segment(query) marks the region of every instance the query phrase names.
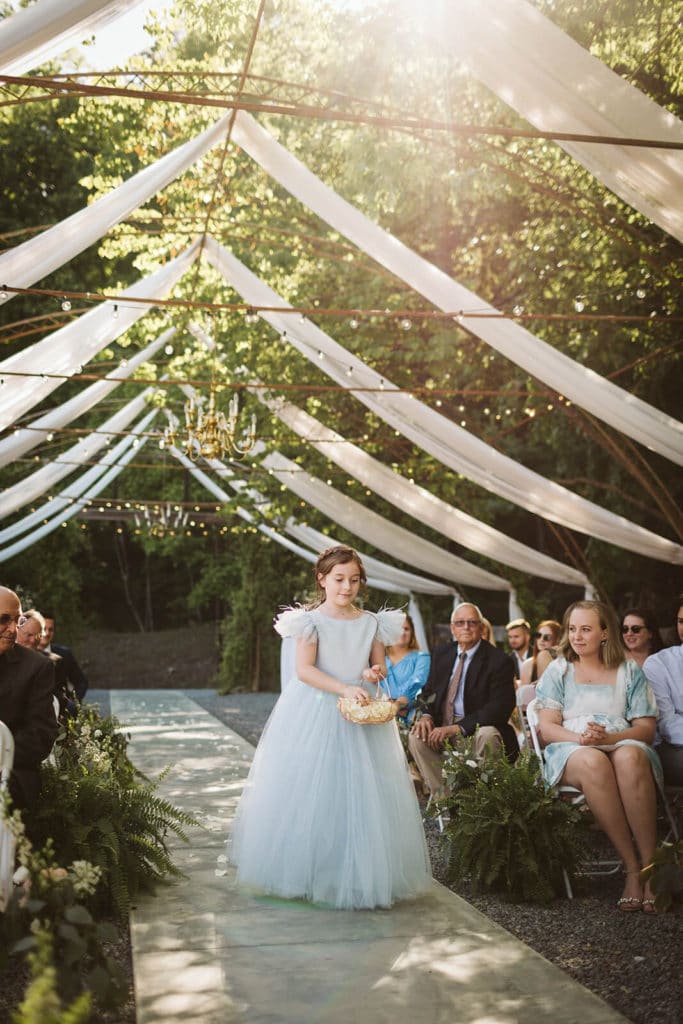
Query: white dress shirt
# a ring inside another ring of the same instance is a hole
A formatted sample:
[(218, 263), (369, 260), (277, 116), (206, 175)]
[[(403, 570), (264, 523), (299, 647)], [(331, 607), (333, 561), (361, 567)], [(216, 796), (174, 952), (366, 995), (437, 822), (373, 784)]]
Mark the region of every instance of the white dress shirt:
[(664, 740), (670, 743), (683, 745), (683, 644), (676, 647), (667, 648), (648, 657), (644, 662), (643, 669), (655, 695), (658, 711), (656, 744)]

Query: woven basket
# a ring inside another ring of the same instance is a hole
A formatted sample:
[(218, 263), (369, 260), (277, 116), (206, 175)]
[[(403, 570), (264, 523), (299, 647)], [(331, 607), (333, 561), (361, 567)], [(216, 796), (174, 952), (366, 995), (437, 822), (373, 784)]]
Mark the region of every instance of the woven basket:
[(396, 717), (398, 710), (398, 705), (382, 692), (378, 683), (377, 693), (382, 695), (377, 696), (366, 704), (361, 704), (354, 699), (340, 697), (336, 703), (341, 714), (346, 720), (360, 725), (377, 724), (382, 724), (390, 721)]

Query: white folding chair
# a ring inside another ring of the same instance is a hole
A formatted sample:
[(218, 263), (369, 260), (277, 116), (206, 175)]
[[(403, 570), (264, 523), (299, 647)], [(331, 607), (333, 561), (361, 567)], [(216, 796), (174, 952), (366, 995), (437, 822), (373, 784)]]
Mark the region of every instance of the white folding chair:
[[(14, 869), (15, 839), (5, 820), (1, 816), (0, 821), (0, 912), (4, 911), (12, 891)], [(13, 764), (14, 750), (14, 742), (12, 734), (8, 727), (0, 720), (0, 794), (4, 793), (7, 789)]]

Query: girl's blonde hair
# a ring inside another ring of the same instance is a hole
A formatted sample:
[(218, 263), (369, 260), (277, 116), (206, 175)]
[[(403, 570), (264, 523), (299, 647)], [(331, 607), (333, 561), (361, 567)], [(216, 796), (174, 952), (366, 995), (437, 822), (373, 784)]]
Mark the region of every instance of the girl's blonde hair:
[(355, 562), (358, 566), (361, 584), (365, 585), (367, 581), (366, 573), (360, 557), (356, 551), (350, 547), (342, 545), (337, 545), (326, 549), (320, 554), (314, 567), (315, 599), (313, 606), (314, 607), (324, 602), (326, 596), (324, 588), (320, 585), (319, 576), (326, 576), (337, 565)]
[(578, 661), (578, 656), (570, 645), (568, 632), (570, 616), (576, 610), (584, 610), (593, 611), (597, 614), (601, 629), (606, 631), (607, 635), (605, 639), (601, 644), (599, 655), (602, 662), (607, 668), (616, 668), (625, 661), (625, 653), (621, 640), (620, 626), (615, 612), (603, 602), (592, 600), (585, 600), (575, 602), (567, 608), (564, 614), (562, 626), (563, 632), (558, 648), (558, 653), (570, 662)]

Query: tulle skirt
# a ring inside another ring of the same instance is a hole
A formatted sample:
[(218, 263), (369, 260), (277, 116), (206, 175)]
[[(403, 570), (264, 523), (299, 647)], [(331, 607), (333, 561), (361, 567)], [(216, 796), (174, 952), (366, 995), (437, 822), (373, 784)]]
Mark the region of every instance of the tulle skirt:
[(286, 898), (300, 898), (338, 908), (354, 909), (392, 906), (395, 901), (420, 896), (430, 885), (431, 873), (419, 808), (395, 722), (363, 726), (345, 721), (336, 708), (336, 696), (294, 680), (278, 700), (262, 735), (236, 815), (228, 851), (241, 885)]

